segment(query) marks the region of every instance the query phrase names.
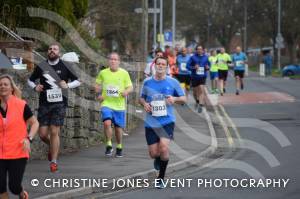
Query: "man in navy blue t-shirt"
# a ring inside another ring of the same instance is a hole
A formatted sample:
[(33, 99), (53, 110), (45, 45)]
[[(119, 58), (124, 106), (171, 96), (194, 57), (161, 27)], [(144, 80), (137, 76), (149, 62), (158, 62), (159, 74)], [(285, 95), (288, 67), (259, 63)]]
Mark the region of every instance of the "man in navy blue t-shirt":
[(210, 64), (208, 57), (205, 53), (202, 46), (198, 45), (196, 48), (196, 52), (189, 60), (187, 64), (187, 69), (191, 71), (191, 81), (193, 89), (193, 95), (196, 102), (195, 105), (195, 110), (196, 108), (200, 114), (202, 111), (202, 107), (204, 106), (205, 92), (205, 86), (206, 82), (207, 72), (209, 70)]

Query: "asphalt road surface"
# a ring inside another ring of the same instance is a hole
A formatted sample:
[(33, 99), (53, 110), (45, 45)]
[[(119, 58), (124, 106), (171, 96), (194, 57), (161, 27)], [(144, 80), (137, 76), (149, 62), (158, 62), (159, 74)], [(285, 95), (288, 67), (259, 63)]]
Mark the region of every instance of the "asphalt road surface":
[[(282, 198), (295, 199), (300, 198), (300, 165), (299, 155), (300, 147), (299, 143), (300, 141), (300, 81), (278, 78), (262, 78), (253, 76), (247, 78), (245, 82), (245, 90), (238, 96), (235, 95), (234, 83), (232, 77), (228, 82), (227, 92), (223, 99), (219, 99), (220, 104), (217, 108), (229, 127), (229, 131), (235, 146), (235, 150), (224, 150), (223, 156), (216, 156), (211, 165), (187, 168), (182, 171), (168, 174), (169, 181), (165, 189), (160, 190), (154, 187), (150, 183), (150, 188), (146, 188), (131, 190), (125, 190), (118, 193), (103, 194), (100, 198), (126, 198), (130, 199), (163, 198), (169, 199), (180, 198), (221, 198), (225, 199), (240, 198), (284, 199)], [(234, 125), (230, 125), (230, 120)]]

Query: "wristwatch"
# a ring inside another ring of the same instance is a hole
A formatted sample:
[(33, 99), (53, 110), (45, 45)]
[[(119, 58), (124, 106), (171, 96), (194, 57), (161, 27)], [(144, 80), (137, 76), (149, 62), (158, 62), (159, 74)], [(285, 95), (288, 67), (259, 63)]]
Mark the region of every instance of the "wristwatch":
[(28, 135), (27, 138), (31, 144), (33, 142), (33, 138)]

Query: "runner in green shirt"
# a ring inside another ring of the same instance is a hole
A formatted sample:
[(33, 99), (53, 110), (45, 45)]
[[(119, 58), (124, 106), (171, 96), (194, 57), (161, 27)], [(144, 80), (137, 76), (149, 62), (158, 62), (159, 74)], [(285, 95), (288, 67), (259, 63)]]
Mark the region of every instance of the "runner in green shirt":
[(112, 129), (111, 125), (114, 124), (115, 128), (115, 133), (117, 145), (116, 148), (116, 157), (122, 157), (122, 135), (123, 133), (122, 128), (125, 128), (125, 122), (126, 98), (133, 89), (131, 80), (129, 75), (127, 71), (119, 67), (120, 61), (119, 55), (116, 53), (111, 53), (109, 57), (109, 68), (103, 70), (98, 73), (96, 80), (96, 84), (95, 89), (98, 94), (98, 99), (101, 103), (101, 110), (102, 120), (104, 124), (104, 130), (106, 138), (106, 148), (105, 155), (111, 157), (113, 152), (112, 145)]
[(219, 81), (220, 94), (223, 95), (226, 91), (225, 86), (226, 88), (226, 82), (228, 74), (228, 64), (231, 63), (231, 59), (230, 55), (225, 52), (225, 48), (222, 47), (220, 50), (220, 52), (217, 56), (218, 69)]
[(217, 57), (216, 50), (211, 50), (210, 53), (211, 56), (209, 57), (209, 61), (211, 65), (210, 70), (211, 87), (211, 93), (214, 94), (218, 93), (217, 85), (218, 79), (218, 70)]

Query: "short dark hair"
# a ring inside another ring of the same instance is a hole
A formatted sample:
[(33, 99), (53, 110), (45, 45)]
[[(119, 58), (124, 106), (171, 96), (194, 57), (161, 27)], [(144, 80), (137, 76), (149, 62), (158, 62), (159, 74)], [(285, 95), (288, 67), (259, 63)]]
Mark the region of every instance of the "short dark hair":
[(47, 47), (54, 46), (58, 46), (60, 51), (61, 47), (60, 43), (56, 42), (54, 42), (52, 43)]
[(197, 52), (198, 47), (202, 47), (200, 48), (204, 49), (202, 45), (198, 44), (195, 49)]
[(159, 52), (163, 53), (162, 49), (161, 48), (157, 48), (156, 50), (155, 48), (155, 54), (159, 53)]
[(156, 58), (154, 63), (156, 64), (156, 63), (158, 59), (162, 59), (166, 61), (167, 63), (167, 67), (169, 64), (168, 58), (164, 57), (158, 57)]

